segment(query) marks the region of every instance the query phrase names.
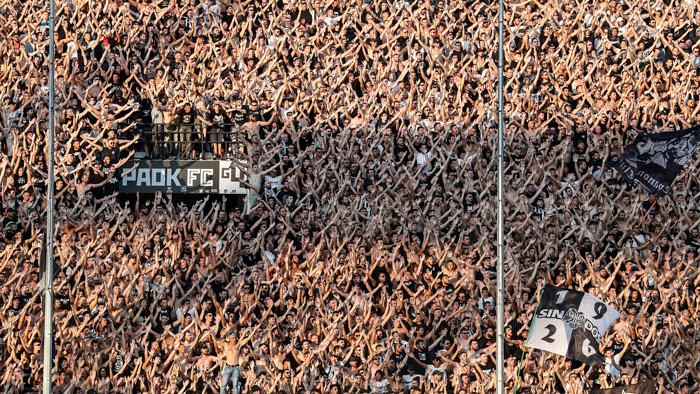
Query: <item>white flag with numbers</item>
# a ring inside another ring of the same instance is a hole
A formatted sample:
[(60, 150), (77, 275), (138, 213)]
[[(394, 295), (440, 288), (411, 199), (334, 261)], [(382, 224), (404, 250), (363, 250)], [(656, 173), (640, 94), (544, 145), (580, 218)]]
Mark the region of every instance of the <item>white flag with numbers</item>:
[(598, 298), (587, 293), (553, 286), (546, 284), (525, 346), (543, 350), (578, 360), (590, 365), (598, 365), (604, 362), (604, 357), (599, 350), (599, 346), (607, 330), (620, 316), (619, 312)]

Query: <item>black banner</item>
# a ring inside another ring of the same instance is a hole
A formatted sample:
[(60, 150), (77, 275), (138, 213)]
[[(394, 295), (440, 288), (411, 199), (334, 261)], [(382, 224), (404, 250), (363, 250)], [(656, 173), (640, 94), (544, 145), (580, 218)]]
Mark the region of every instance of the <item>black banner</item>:
[[(196, 161), (142, 161), (134, 171), (122, 177), (119, 186), (119, 193), (153, 193), (157, 192), (179, 194), (246, 194), (247, 190), (243, 182), (245, 178), (236, 164), (231, 169), (231, 161), (212, 161), (208, 160)], [(122, 167), (123, 171), (128, 170), (135, 163), (131, 161)]]
[(688, 160), (696, 151), (700, 144), (700, 125), (670, 133), (640, 133), (632, 144), (630, 144), (619, 159), (610, 166), (615, 169), (630, 182), (636, 179), (652, 192), (662, 195), (668, 194), (671, 185)]
[(553, 286), (545, 285), (538, 309), (525, 346), (544, 350), (581, 361), (590, 365), (600, 365), (605, 360), (599, 350), (599, 345), (608, 328), (619, 318), (620, 313), (598, 298), (587, 293)]
[(655, 384), (653, 380), (647, 380), (646, 382), (638, 384), (626, 386), (622, 386), (609, 389), (593, 390), (589, 393), (594, 394), (656, 394), (656, 389)]

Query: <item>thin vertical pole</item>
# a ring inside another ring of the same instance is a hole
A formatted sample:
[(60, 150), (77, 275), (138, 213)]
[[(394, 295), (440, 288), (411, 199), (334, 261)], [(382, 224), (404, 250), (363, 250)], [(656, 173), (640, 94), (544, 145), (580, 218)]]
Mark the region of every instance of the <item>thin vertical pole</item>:
[(54, 49), (55, 45), (54, 39), (55, 29), (55, 0), (50, 0), (49, 8), (49, 115), (47, 138), (47, 204), (46, 215), (45, 246), (43, 252), (46, 258), (44, 278), (45, 282), (44, 311), (43, 366), (43, 394), (51, 394), (53, 350), (54, 337), (53, 332), (53, 265), (54, 261), (53, 257), (54, 211), (54, 138), (55, 116), (55, 53)]
[(503, 218), (503, 171), (504, 167), (503, 136), (504, 131), (503, 108), (503, 69), (504, 65), (503, 42), (503, 21), (504, 7), (503, 0), (499, 0), (499, 15), (498, 34), (499, 40), (498, 55), (499, 59), (498, 72), (498, 181), (498, 250), (497, 273), (497, 358), (496, 362), (497, 384), (497, 394), (504, 394), (504, 283), (504, 269), (503, 265), (504, 261)]

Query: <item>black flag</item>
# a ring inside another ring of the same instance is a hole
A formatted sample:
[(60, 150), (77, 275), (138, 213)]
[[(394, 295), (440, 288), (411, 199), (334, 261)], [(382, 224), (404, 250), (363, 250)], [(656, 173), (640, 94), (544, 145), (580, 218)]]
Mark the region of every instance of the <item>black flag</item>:
[(599, 350), (599, 346), (607, 330), (619, 317), (620, 313), (598, 298), (587, 293), (553, 286), (545, 285), (544, 289), (532, 327), (526, 342), (526, 346), (544, 350), (581, 361), (587, 364), (595, 366), (604, 363), (604, 358)]
[(664, 196), (670, 191), (670, 187), (674, 180), (681, 171), (688, 160), (696, 151), (700, 144), (700, 124), (689, 128), (669, 133), (640, 133), (631, 145), (630, 144), (619, 159), (610, 165), (631, 183), (635, 178), (639, 181), (650, 191)]
[(656, 394), (656, 389), (655, 384), (653, 380), (647, 380), (646, 382), (633, 385), (616, 387), (610, 389), (592, 390), (590, 394)]

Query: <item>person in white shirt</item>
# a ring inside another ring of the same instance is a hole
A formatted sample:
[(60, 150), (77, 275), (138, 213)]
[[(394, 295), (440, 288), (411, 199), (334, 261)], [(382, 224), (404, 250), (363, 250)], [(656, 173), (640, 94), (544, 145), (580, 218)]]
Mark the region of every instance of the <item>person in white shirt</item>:
[(485, 287), (481, 289), (481, 296), (478, 301), (477, 304), (479, 308), (479, 309), (484, 310), (485, 308), (485, 303), (490, 303), (493, 307), (494, 303), (495, 305), (493, 297), (488, 293), (488, 288), (487, 290)]
[(438, 357), (434, 357), (432, 361), (431, 365), (429, 365), (426, 371), (426, 375), (432, 378), (433, 375), (437, 372), (438, 374), (442, 374), (444, 379), (446, 377), (445, 372), (446, 365), (442, 362), (442, 358)]
[(271, 171), (269, 175), (265, 175), (265, 181), (271, 182), (270, 183), (270, 185), (273, 190), (276, 190), (281, 186), (282, 182), (282, 175), (278, 175), (278, 173), (277, 169), (275, 169)]
[(373, 392), (377, 392), (382, 393), (386, 392), (387, 388), (389, 386), (389, 382), (384, 375), (383, 371), (380, 370), (375, 372), (373, 379), (370, 380), (370, 386)]
[(426, 144), (422, 144), (420, 148), (420, 152), (416, 156), (416, 165), (421, 166), (426, 165), (422, 172), (430, 173), (430, 161), (432, 158), (432, 152), (429, 152)]
[(337, 22), (340, 20), (340, 17), (333, 17), (333, 9), (329, 7), (329, 8), (326, 9), (325, 15), (323, 18), (324, 21), (328, 26), (330, 28)]
[(628, 348), (630, 341), (629, 337), (626, 334), (623, 339), (624, 341), (624, 347), (616, 355), (615, 350), (611, 345), (611, 342), (608, 343), (608, 348), (604, 352), (605, 358), (605, 365), (604, 369), (612, 376), (619, 379), (620, 377), (620, 372), (622, 369), (619, 364), (622, 356), (625, 354)]

